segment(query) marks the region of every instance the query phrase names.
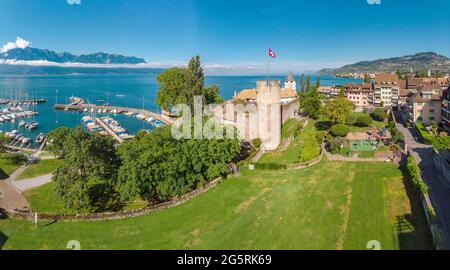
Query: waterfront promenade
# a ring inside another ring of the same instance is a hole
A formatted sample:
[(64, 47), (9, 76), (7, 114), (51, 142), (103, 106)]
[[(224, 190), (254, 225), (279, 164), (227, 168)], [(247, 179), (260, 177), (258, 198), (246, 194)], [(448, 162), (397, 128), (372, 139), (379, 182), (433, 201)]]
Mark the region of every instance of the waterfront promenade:
[(158, 120), (167, 125), (173, 124), (173, 120), (168, 117), (158, 113), (152, 112), (147, 110), (132, 108), (125, 107), (107, 106), (91, 104), (80, 103), (75, 105), (69, 104), (55, 104), (54, 107), (55, 110), (78, 111), (80, 112), (94, 110), (96, 111), (100, 109), (102, 110), (115, 111), (119, 114), (130, 112), (143, 115), (147, 117), (152, 117), (157, 120)]

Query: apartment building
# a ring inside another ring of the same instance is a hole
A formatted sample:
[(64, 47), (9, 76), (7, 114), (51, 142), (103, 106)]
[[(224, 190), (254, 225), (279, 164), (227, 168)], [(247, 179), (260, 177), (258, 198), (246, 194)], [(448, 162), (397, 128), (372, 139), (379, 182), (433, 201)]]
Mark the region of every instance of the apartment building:
[(433, 92), (429, 90), (423, 90), (412, 95), (408, 98), (407, 111), (407, 115), (409, 122), (413, 123), (417, 122), (421, 122), (425, 124), (437, 123), (441, 123), (441, 98), (439, 95), (433, 94)]
[(373, 101), (373, 95), (372, 84), (370, 83), (365, 83), (361, 84), (348, 84), (344, 85), (344, 89), (346, 98), (352, 102), (356, 107), (365, 108), (366, 108), (372, 105)]
[(373, 102), (375, 106), (393, 107), (397, 107), (399, 99), (400, 93), (400, 81), (397, 74), (383, 73), (379, 74), (375, 74), (374, 82), (374, 98)]

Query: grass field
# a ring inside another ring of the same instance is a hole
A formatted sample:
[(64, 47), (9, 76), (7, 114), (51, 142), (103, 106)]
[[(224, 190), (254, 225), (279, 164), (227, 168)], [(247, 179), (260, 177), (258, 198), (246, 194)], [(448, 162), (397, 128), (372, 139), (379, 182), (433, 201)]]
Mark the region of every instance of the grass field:
[[(373, 129), (373, 127), (376, 127), (378, 130), (386, 126), (387, 124), (388, 123), (373, 120), (369, 127), (360, 127), (352, 125), (349, 126), (352, 133), (353, 132), (362, 132), (369, 131)], [(357, 112), (353, 112), (352, 115), (356, 118), (363, 115), (368, 115), (366, 114)]]
[(0, 154), (0, 180), (8, 178), (11, 173), (14, 172), (17, 167), (18, 166), (14, 164), (8, 159), (6, 157), (7, 154)]
[(62, 161), (57, 159), (50, 159), (48, 160), (41, 160), (36, 163), (31, 165), (21, 174), (17, 177), (17, 180), (20, 180), (27, 179), (43, 175), (49, 174), (55, 171), (58, 167), (58, 166), (62, 164)]
[(79, 240), (83, 249), (365, 249), (368, 241), (377, 240), (381, 243), (382, 249), (411, 249), (430, 248), (419, 206), (413, 199), (412, 207), (404, 186), (402, 173), (397, 166), (381, 163), (351, 163), (323, 161), (316, 166), (303, 170), (289, 170), (273, 171), (267, 170), (243, 171), (240, 177), (228, 179), (215, 188), (179, 206), (136, 218), (116, 221), (67, 223), (63, 222), (51, 223), (41, 222), (36, 226), (27, 221), (0, 220), (0, 231), (8, 237), (2, 248), (9, 249), (64, 249), (68, 240)]
[(62, 201), (57, 200), (54, 191), (54, 183), (52, 182), (42, 186), (26, 191), (24, 194), (31, 207), (34, 212), (43, 213), (60, 213), (63, 208), (64, 210), (64, 205)]
[[(304, 136), (301, 136), (305, 133), (302, 133), (294, 139), (288, 147), (284, 151), (280, 151), (276, 150), (267, 152), (260, 158), (259, 163), (269, 163), (288, 164), (299, 163), (299, 154), (300, 148), (303, 143)], [(310, 120), (305, 128), (305, 129), (315, 129), (314, 122)]]

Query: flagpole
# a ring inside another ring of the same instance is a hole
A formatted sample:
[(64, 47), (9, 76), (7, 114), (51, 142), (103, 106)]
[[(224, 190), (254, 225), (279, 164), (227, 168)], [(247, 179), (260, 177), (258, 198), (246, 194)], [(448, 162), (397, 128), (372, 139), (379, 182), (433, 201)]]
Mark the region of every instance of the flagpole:
[(268, 56), (268, 62), (267, 77), (267, 85), (271, 86), (270, 85), (270, 56)]

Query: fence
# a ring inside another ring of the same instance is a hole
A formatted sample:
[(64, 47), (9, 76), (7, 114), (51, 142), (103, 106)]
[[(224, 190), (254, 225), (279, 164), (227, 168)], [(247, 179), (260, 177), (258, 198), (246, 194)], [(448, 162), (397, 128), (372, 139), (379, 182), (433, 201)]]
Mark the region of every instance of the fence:
[[(84, 214), (55, 214), (37, 213), (37, 219), (47, 221), (93, 221), (116, 220), (136, 217), (152, 213), (164, 209), (173, 207), (182, 204), (195, 197), (205, 192), (218, 185), (222, 180), (222, 178), (218, 178), (208, 183), (204, 187), (198, 188), (182, 196), (157, 204), (145, 208), (115, 212), (94, 213)], [(34, 221), (36, 213), (5, 210), (1, 214), (14, 219)]]

